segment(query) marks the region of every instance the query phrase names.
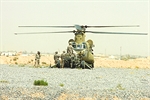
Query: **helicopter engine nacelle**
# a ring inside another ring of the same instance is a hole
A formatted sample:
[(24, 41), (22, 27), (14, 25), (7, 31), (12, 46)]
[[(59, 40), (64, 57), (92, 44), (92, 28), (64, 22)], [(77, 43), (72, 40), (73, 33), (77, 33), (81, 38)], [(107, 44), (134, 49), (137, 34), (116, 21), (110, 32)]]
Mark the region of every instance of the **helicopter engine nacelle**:
[(87, 41), (91, 49), (93, 46), (93, 41), (91, 39), (87, 40)]

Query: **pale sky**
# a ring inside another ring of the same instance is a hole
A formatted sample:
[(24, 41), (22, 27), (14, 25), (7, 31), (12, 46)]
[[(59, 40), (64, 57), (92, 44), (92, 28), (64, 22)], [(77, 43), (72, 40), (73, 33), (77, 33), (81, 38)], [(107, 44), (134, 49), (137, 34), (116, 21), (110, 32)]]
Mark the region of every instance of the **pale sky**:
[(0, 24), (1, 22), (0, 29), (0, 51), (14, 50), (15, 51), (28, 51), (28, 52), (32, 51), (36, 53), (36, 51), (47, 52), (53, 53), (57, 51), (61, 52), (67, 48), (69, 39), (74, 39), (74, 33), (61, 33), (57, 34), (53, 33), (49, 34), (34, 34), (18, 35), (14, 35), (15, 32), (21, 33), (26, 32), (42, 32), (65, 31), (71, 31), (76, 29), (74, 28), (19, 28), (18, 26), (22, 25), (39, 26), (60, 26), (67, 25), (72, 26), (76, 24), (81, 25), (86, 25), (90, 26), (97, 25), (140, 25), (140, 27), (132, 27), (110, 28), (88, 28), (87, 31), (94, 31), (117, 32), (125, 32), (144, 33), (148, 33), (148, 35), (120, 35), (98, 34), (86, 33), (86, 40), (91, 39), (93, 40), (95, 47), (93, 48), (95, 54), (99, 53), (114, 54), (120, 54), (120, 46), (122, 55), (126, 54), (133, 55), (150, 56), (150, 30), (149, 32), (150, 27), (149, 25), (150, 21), (149, 0), (97, 0), (93, 1), (87, 0), (82, 1), (78, 0), (53, 0), (55, 1), (49, 0), (1, 0), (0, 11), (0, 19), (1, 17)]

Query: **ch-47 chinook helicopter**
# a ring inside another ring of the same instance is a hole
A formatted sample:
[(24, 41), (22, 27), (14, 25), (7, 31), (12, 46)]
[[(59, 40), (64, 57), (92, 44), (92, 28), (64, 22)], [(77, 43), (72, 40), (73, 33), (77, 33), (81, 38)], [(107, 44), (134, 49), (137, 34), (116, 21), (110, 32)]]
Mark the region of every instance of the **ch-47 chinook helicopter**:
[(53, 33), (74, 33), (75, 36), (74, 39), (67, 40), (69, 41), (67, 42), (71, 44), (76, 55), (77, 56), (73, 56), (73, 57), (68, 55), (67, 53), (65, 59), (64, 67), (75, 68), (75, 67), (86, 68), (94, 68), (94, 60), (93, 49), (92, 49), (94, 46), (93, 41), (90, 39), (86, 41), (85, 38), (85, 33), (104, 34), (121, 34), (138, 35), (147, 35), (147, 33), (130, 33), (114, 32), (100, 32), (90, 31), (86, 31), (87, 28), (99, 28), (116, 27), (140, 27), (137, 25), (133, 25), (117, 26), (90, 26), (84, 25), (86, 26), (80, 25), (76, 25), (72, 26), (18, 26), (21, 27), (39, 27), (56, 28), (74, 28), (74, 26), (76, 30), (70, 31), (66, 31), (50, 32), (38, 32), (22, 33), (15, 33), (15, 35), (22, 34), (36, 34)]

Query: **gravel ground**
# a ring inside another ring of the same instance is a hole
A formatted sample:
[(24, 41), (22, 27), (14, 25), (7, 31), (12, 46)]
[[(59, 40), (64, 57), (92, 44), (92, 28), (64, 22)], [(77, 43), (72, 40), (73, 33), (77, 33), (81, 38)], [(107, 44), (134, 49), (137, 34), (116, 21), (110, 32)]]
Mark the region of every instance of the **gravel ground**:
[[(150, 100), (150, 69), (135, 69), (113, 68), (95, 68), (91, 70), (87, 69), (73, 69), (43, 68), (35, 68), (29, 67), (27, 66), (23, 67), (4, 65), (0, 65), (0, 100), (2, 99), (7, 100), (7, 99), (12, 100)], [(48, 82), (48, 86), (33, 86), (34, 80), (40, 80), (42, 79)]]

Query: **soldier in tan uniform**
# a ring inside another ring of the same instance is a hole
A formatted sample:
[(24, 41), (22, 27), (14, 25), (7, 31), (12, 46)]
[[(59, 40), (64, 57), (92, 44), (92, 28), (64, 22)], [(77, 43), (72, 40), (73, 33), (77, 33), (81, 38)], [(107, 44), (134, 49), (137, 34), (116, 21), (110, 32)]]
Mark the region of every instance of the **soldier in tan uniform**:
[(61, 55), (61, 67), (64, 68), (64, 64), (65, 62), (64, 61), (66, 52), (65, 54), (65, 51), (63, 51), (63, 53)]
[(60, 57), (57, 51), (56, 50), (54, 57), (56, 67), (60, 68), (60, 60), (59, 59)]
[(69, 46), (67, 48), (67, 53), (71, 56), (73, 53), (73, 48), (71, 42), (69, 42)]
[(67, 48), (67, 52), (69, 55), (71, 60), (70, 65), (71, 69), (73, 66), (73, 58), (74, 56), (72, 44), (73, 43), (69, 42), (69, 46)]
[(39, 51), (37, 51), (37, 54), (35, 56), (35, 62), (34, 66), (37, 67), (40, 65), (40, 60), (41, 56)]

